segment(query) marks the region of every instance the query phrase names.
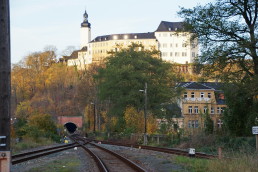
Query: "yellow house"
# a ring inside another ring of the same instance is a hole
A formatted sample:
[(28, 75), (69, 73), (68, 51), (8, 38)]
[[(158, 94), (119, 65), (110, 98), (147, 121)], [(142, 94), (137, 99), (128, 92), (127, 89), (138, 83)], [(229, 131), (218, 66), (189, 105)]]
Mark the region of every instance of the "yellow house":
[(223, 92), (221, 89), (222, 83), (212, 82), (181, 82), (178, 86), (184, 89), (182, 97), (179, 101), (179, 105), (182, 111), (182, 115), (184, 119), (184, 128), (186, 132), (195, 132), (200, 130), (204, 128), (205, 126), (204, 114), (209, 114), (213, 122), (215, 130), (219, 128), (223, 125), (222, 116), (224, 109), (226, 106)]

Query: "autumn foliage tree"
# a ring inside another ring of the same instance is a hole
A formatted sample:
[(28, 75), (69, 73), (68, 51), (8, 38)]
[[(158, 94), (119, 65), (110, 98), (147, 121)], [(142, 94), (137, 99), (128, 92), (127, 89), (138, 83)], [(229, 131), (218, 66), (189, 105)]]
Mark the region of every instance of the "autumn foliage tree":
[[(156, 50), (148, 50), (144, 49), (144, 46), (137, 44), (133, 44), (127, 48), (123, 48), (116, 52), (112, 52), (106, 62), (106, 66), (100, 69), (95, 77), (97, 81), (96, 80), (100, 100), (105, 100), (110, 102), (110, 108), (108, 114), (111, 116), (116, 116), (122, 124), (124, 119), (124, 112), (128, 106), (143, 110), (144, 104), (144, 95), (139, 90), (143, 90), (146, 82), (148, 85), (148, 110), (150, 114), (157, 114), (161, 112), (161, 104), (165, 102), (171, 102), (172, 98), (176, 96), (175, 84), (177, 79), (173, 72), (173, 68), (171, 64), (165, 62), (160, 59), (160, 52)], [(121, 130), (125, 127), (119, 128)]]
[(224, 116), (224, 124), (227, 128), (230, 134), (238, 136), (251, 135), (251, 128), (258, 116), (257, 104), (258, 86), (258, 18), (258, 0), (217, 0), (213, 3), (209, 3), (203, 6), (197, 6), (192, 9), (181, 8), (179, 15), (185, 19), (185, 29), (189, 29), (193, 33), (195, 39), (197, 36), (201, 49), (201, 53), (199, 56), (199, 63), (203, 65), (207, 75), (211, 77), (213, 75), (225, 82), (228, 83), (225, 87), (226, 100), (228, 107)]

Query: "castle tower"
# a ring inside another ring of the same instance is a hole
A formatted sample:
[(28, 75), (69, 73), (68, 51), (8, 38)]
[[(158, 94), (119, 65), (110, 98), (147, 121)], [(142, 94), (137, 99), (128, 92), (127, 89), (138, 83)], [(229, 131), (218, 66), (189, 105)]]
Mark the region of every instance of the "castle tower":
[(81, 24), (81, 32), (80, 30), (81, 36), (80, 34), (81, 38), (81, 42), (80, 47), (82, 48), (86, 46), (87, 46), (87, 45), (91, 40), (91, 25), (88, 21), (88, 15), (85, 9), (85, 13), (83, 15), (83, 22)]

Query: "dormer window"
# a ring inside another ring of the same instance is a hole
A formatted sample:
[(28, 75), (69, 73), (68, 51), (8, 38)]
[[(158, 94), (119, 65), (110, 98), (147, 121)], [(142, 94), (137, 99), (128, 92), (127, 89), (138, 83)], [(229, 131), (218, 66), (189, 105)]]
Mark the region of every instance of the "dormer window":
[(113, 35), (113, 39), (116, 40), (118, 38), (116, 34), (114, 37)]
[(137, 39), (137, 35), (135, 35), (134, 38)]
[(177, 31), (177, 28), (175, 28), (175, 31)]
[(169, 26), (168, 30), (171, 31), (171, 28)]
[(107, 38), (104, 39), (107, 40)]
[(125, 34), (124, 39), (128, 39), (128, 35), (126, 35)]
[(191, 98), (194, 98), (195, 97), (195, 93), (193, 92), (191, 92)]
[(187, 98), (187, 92), (184, 92), (184, 98)]

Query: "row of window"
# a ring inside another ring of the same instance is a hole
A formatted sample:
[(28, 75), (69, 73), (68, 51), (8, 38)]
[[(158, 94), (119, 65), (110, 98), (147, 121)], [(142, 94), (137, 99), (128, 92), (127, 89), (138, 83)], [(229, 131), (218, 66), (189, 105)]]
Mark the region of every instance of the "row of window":
[[(92, 53), (93, 54), (106, 53), (107, 53), (107, 50), (93, 50)], [(89, 55), (91, 55), (91, 51), (89, 51)]]
[[(164, 34), (159, 33), (159, 37), (166, 37), (171, 36), (169, 37), (177, 36), (177, 37), (182, 36), (186, 36), (189, 34), (185, 33), (173, 33), (167, 34), (169, 33), (162, 33)], [(177, 30), (176, 27), (175, 30)], [(171, 32), (171, 29), (170, 30)]]
[(105, 41), (107, 42), (102, 42), (89, 44), (89, 47), (99, 47), (108, 46), (110, 42), (111, 47), (113, 45), (119, 44), (123, 45), (127, 45), (127, 44), (129, 45), (133, 43), (144, 44), (154, 44), (154, 42), (152, 41), (127, 41), (115, 42), (111, 41), (113, 42)]
[[(170, 47), (171, 48), (176, 47), (177, 48), (178, 47), (178, 43), (172, 44), (174, 43), (162, 43), (164, 44), (159, 44), (159, 47), (166, 48)], [(182, 43), (181, 46), (182, 47), (187, 47), (187, 44), (186, 43)], [(191, 47), (194, 48), (197, 46), (195, 44), (191, 44)]]
[(199, 127), (199, 123), (198, 120), (189, 120), (188, 123), (188, 128), (198, 128)]
[[(196, 96), (195, 97), (195, 92), (191, 92), (189, 96), (191, 98), (195, 98)], [(200, 93), (200, 98), (204, 98), (205, 97), (205, 93), (203, 92)], [(184, 98), (188, 98), (188, 93), (186, 92), (184, 92)], [(210, 98), (211, 98), (211, 93), (207, 93), (207, 97)]]
[[(186, 57), (187, 56), (187, 52), (180, 52), (182, 53), (178, 52), (162, 52), (162, 57), (169, 57), (167, 56), (174, 57), (172, 56), (178, 57), (183, 56), (181, 57)], [(195, 52), (192, 52), (192, 57), (195, 57)]]
[[(188, 120), (188, 128), (198, 128), (199, 127), (199, 123), (198, 120)], [(223, 124), (222, 120), (220, 119), (218, 119), (217, 124), (217, 128), (221, 128)], [(216, 125), (216, 121), (214, 121), (214, 127)], [(206, 127), (206, 124), (204, 124), (204, 127)]]
[[(188, 106), (188, 113), (191, 114), (197, 114), (201, 111), (198, 106), (193, 106), (195, 107), (191, 106)], [(218, 114), (222, 114), (224, 111), (224, 107), (217, 107), (216, 112)], [(203, 113), (207, 113), (208, 111), (208, 107), (206, 106), (204, 106)], [(215, 111), (214, 107), (211, 107), (210, 112), (212, 115), (213, 113), (214, 115)]]

